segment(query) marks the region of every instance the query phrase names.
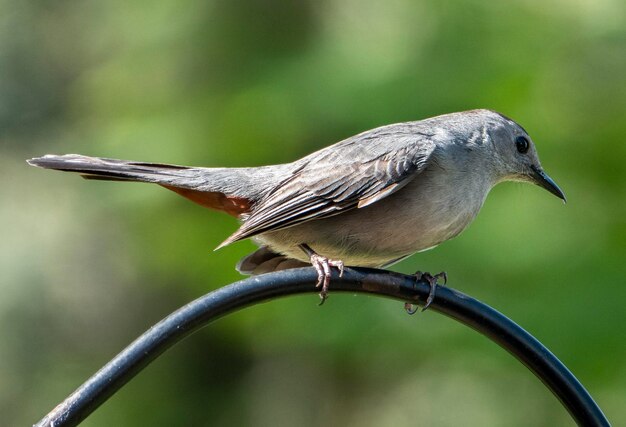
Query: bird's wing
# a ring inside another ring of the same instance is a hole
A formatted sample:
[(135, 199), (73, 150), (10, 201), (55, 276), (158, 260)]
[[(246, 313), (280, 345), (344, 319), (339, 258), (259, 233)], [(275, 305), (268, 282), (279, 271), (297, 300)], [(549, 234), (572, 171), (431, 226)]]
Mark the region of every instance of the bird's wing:
[(250, 214), (238, 231), (218, 247), (265, 232), (286, 228), (311, 220), (332, 216), (352, 209), (365, 207), (399, 190), (424, 169), (435, 147), (431, 134), (424, 133), (414, 128), (413, 123), (404, 123), (379, 128), (360, 134), (314, 153), (294, 163), (293, 173), (270, 191), (267, 195), (254, 205)]

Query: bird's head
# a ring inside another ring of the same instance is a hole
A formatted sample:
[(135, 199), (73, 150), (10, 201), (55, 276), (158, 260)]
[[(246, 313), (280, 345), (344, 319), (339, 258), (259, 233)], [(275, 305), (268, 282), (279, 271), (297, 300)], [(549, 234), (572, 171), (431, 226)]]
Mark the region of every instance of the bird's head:
[(493, 146), (495, 155), (493, 159), (496, 168), (499, 172), (501, 181), (520, 181), (533, 183), (545, 189), (566, 202), (564, 193), (542, 168), (534, 143), (526, 131), (517, 123), (501, 114), (491, 112), (498, 117), (490, 123), (489, 132)]

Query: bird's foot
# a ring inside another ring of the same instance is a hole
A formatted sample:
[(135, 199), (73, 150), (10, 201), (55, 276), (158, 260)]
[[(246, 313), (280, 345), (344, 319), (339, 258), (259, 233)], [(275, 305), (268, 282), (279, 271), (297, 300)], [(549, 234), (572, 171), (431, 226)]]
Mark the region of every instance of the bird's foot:
[[(415, 273), (416, 281), (420, 281), (423, 280), (427, 281), (430, 286), (430, 290), (425, 304), (422, 309), (422, 311), (426, 310), (430, 306), (434, 299), (435, 295), (436, 287), (440, 279), (443, 279), (443, 285), (447, 284), (447, 276), (446, 272), (442, 272), (432, 275), (430, 273), (418, 271)], [(418, 310), (417, 306), (407, 301), (404, 306), (407, 313), (411, 315), (416, 313)]]
[(333, 260), (314, 253), (310, 258), (311, 263), (315, 268), (318, 274), (318, 279), (316, 285), (317, 288), (321, 288), (319, 295), (321, 300), (319, 305), (322, 305), (328, 297), (328, 292), (331, 276), (331, 267), (336, 267), (339, 271), (339, 277), (343, 277), (344, 267), (344, 263), (339, 260)]
[(321, 288), (319, 295), (321, 300), (319, 305), (322, 305), (328, 297), (328, 292), (331, 276), (331, 267), (336, 267), (339, 271), (339, 277), (343, 277), (344, 267), (344, 263), (340, 260), (334, 260), (320, 255), (315, 252), (307, 245), (304, 244), (300, 246), (303, 250), (310, 258), (311, 263), (316, 270), (318, 275), (318, 279), (316, 284), (316, 288)]

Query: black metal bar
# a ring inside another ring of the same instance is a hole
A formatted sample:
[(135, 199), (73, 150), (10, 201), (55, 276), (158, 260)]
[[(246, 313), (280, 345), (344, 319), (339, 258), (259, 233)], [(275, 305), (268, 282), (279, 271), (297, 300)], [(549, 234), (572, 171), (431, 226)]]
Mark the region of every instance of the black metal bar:
[[(191, 302), (165, 318), (142, 335), (101, 369), (39, 422), (35, 426), (76, 426), (146, 366), (172, 345), (215, 319), (250, 305), (280, 297), (300, 293), (315, 292), (316, 272), (311, 268), (300, 268), (252, 277), (221, 288)], [(587, 391), (566, 367), (546, 348), (536, 339), (508, 318), (481, 302), (450, 288), (438, 286), (436, 296), (429, 310), (442, 313), (467, 325), (486, 336), (507, 350), (525, 365), (555, 394), (578, 424), (582, 426), (610, 426), (609, 422)], [(358, 268), (346, 268), (343, 278), (334, 276), (331, 283), (331, 294), (338, 291), (367, 293), (417, 303), (423, 305), (431, 287), (425, 282), (416, 282), (414, 277), (381, 270)]]

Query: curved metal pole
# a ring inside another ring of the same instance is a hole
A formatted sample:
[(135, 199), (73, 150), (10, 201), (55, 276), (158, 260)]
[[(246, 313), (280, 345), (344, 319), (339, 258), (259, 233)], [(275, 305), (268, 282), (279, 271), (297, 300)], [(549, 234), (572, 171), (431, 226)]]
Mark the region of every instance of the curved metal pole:
[[(167, 349), (188, 335), (220, 317), (250, 305), (287, 295), (315, 292), (316, 273), (313, 268), (299, 268), (252, 277), (221, 288), (207, 294), (184, 306), (153, 326), (108, 363), (40, 421), (35, 426), (76, 426), (140, 371)], [(492, 308), (466, 295), (447, 287), (439, 287), (430, 309), (448, 316), (472, 328), (486, 336), (511, 353), (534, 373), (554, 394), (562, 403), (577, 423), (582, 426), (611, 426), (601, 410), (573, 374), (543, 345), (519, 326)], [(416, 282), (414, 277), (381, 270), (358, 268), (346, 268), (343, 278), (334, 276), (331, 283), (331, 294), (340, 291), (367, 293), (417, 303), (423, 305), (428, 295), (430, 287), (426, 282)]]

